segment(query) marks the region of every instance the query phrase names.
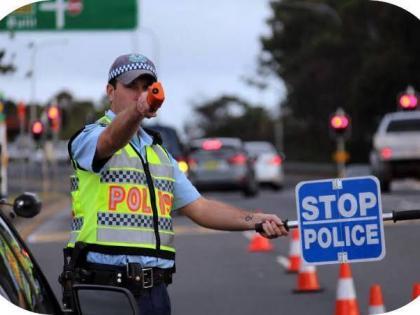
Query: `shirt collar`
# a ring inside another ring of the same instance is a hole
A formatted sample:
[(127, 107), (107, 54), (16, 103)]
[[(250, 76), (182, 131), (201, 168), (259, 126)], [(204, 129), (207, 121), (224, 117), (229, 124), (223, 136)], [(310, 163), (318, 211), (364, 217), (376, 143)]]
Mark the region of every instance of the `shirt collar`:
[[(139, 124), (139, 129), (137, 133), (138, 137), (138, 138), (140, 141), (140, 146), (142, 149), (144, 145), (152, 145), (153, 143), (153, 139)], [(105, 114), (111, 121), (116, 117), (116, 114), (110, 109), (106, 111)], [(134, 138), (136, 138), (134, 135), (133, 138), (132, 137), (131, 142), (135, 142)]]

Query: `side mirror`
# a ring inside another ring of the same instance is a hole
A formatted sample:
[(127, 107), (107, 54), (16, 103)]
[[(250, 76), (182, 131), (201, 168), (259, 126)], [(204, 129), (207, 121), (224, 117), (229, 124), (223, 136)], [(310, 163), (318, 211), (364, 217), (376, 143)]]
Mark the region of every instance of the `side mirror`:
[(95, 315), (99, 314), (104, 315), (122, 314), (133, 315), (138, 315), (139, 313), (137, 304), (133, 295), (129, 290), (121, 287), (97, 285), (78, 284), (73, 286), (73, 292), (77, 314), (84, 315)]
[(35, 216), (40, 213), (42, 205), (42, 203), (36, 194), (28, 192), (25, 192), (17, 197), (14, 202), (13, 205), (13, 209), (16, 215), (22, 217), (27, 218), (31, 218)]

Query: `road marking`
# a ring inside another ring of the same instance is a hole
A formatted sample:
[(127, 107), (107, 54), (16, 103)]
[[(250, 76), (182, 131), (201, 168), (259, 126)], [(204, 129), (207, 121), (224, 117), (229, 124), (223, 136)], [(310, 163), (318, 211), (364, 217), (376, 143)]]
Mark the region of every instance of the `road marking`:
[[(60, 231), (56, 232), (43, 233), (37, 232), (30, 235), (26, 240), (30, 243), (39, 243), (60, 242), (64, 242), (69, 240), (70, 231)], [(189, 226), (186, 225), (182, 226), (174, 226), (175, 236), (186, 235), (184, 236), (193, 235), (219, 234), (227, 233), (229, 232), (223, 231), (213, 230), (198, 226)]]

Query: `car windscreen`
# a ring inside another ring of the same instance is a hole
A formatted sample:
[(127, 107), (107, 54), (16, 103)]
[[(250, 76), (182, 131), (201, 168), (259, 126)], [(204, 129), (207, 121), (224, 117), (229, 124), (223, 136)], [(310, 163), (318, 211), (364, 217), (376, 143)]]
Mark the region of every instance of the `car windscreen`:
[(251, 155), (255, 155), (263, 153), (271, 153), (275, 152), (275, 151), (273, 147), (270, 143), (246, 143), (245, 146), (246, 151), (250, 153)]
[(192, 149), (190, 157), (193, 159), (198, 160), (219, 159), (225, 159), (230, 157), (236, 153), (239, 153), (238, 149), (232, 147), (226, 146), (223, 147), (217, 150), (206, 150), (199, 148)]
[(418, 119), (404, 119), (394, 120), (390, 122), (387, 128), (386, 132), (420, 132), (420, 118), (416, 118)]
[(163, 144), (164, 146), (174, 158), (176, 158), (183, 155), (183, 152), (182, 145), (176, 133), (176, 131), (170, 128), (165, 127), (161, 126), (149, 126), (147, 127), (159, 133), (162, 139)]

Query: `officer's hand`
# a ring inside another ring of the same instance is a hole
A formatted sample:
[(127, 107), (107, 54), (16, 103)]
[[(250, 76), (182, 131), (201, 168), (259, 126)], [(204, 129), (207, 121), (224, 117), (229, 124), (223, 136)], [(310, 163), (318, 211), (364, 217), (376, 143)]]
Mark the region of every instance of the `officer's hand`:
[(143, 91), (145, 92), (142, 92), (138, 99), (136, 104), (136, 108), (140, 115), (145, 118), (149, 118), (156, 117), (157, 113), (157, 110), (152, 110), (150, 106), (147, 102), (147, 96), (148, 92), (147, 91)]
[(283, 224), (282, 220), (276, 215), (259, 213), (258, 217), (261, 221), (264, 232), (259, 234), (265, 237), (270, 239), (288, 235), (288, 233)]

